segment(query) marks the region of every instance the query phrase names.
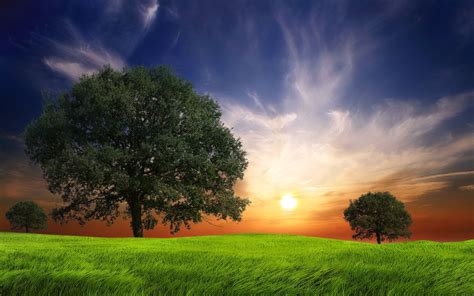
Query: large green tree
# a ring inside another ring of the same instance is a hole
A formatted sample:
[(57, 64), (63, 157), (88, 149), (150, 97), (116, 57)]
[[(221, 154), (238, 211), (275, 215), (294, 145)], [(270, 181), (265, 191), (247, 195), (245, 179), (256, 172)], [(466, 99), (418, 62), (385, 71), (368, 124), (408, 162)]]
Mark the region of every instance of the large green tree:
[(397, 200), (393, 195), (388, 192), (369, 192), (362, 195), (357, 199), (353, 201), (351, 199), (349, 207), (344, 212), (344, 219), (349, 222), (351, 229), (355, 231), (353, 238), (358, 239), (370, 239), (375, 236), (378, 244), (387, 239), (391, 241), (400, 237), (410, 237), (411, 233), (408, 229), (412, 222), (410, 215), (406, 210), (403, 203)]
[(47, 216), (42, 208), (35, 203), (31, 201), (22, 201), (24, 202), (19, 202), (14, 205), (6, 212), (5, 216), (11, 225), (12, 229), (22, 229), (24, 228), (27, 233), (31, 231), (38, 230), (47, 229)]
[(221, 219), (239, 220), (249, 201), (235, 195), (233, 188), (237, 180), (242, 178), (247, 163), (241, 143), (222, 122), (219, 107), (209, 96), (197, 94), (190, 83), (174, 75), (169, 69), (164, 67), (152, 68), (137, 67), (120, 71), (107, 67), (90, 76), (84, 76), (68, 91), (45, 105), (42, 115), (26, 128), (26, 152), (34, 162), (40, 165), (51, 192), (61, 195), (66, 206), (52, 210), (54, 220), (65, 222), (73, 218), (83, 225), (87, 220), (98, 219), (111, 223), (122, 214), (130, 216), (134, 236), (143, 237), (143, 229), (152, 229), (159, 222), (170, 226), (170, 232), (178, 232), (182, 226), (189, 228), (191, 223), (200, 222), (206, 214)]

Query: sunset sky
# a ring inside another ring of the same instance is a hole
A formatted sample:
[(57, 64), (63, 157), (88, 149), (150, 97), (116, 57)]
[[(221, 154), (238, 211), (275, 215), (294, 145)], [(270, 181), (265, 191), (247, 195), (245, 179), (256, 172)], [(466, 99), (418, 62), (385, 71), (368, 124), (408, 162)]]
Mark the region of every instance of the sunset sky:
[[(57, 94), (69, 88), (83, 74), (91, 73), (108, 64), (117, 69), (137, 65), (170, 65), (179, 75), (192, 82), (197, 92), (210, 94), (221, 105), (224, 121), (242, 141), (250, 163), (243, 180), (236, 187), (236, 193), (253, 201), (240, 223), (215, 221), (211, 219), (177, 234), (181, 236), (212, 234), (260, 232), (283, 233), (351, 239), (351, 231), (342, 214), (349, 201), (368, 191), (389, 191), (405, 203), (413, 218), (412, 239), (428, 239), (442, 241), (474, 239), (474, 1), (127, 1), (123, 0), (71, 1), (7, 1), (0, 4), (0, 178), (0, 231), (10, 230), (4, 214), (14, 202), (32, 199), (47, 210), (62, 204), (61, 199), (49, 193), (38, 167), (30, 163), (24, 153), (22, 134), (26, 125), (42, 112), (42, 90)], [(47, 233), (107, 236), (131, 236), (129, 221), (119, 219), (112, 227), (94, 221), (81, 227), (74, 223), (61, 226), (50, 221)], [(286, 209), (280, 205), (281, 197), (290, 194), (297, 200), (296, 208)], [(170, 237), (167, 227), (160, 226), (144, 236)]]

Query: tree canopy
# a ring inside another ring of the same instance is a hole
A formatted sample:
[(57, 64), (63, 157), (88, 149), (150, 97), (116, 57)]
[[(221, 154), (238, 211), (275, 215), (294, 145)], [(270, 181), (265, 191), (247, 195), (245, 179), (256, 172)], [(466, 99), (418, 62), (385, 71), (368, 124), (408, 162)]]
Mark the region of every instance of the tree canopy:
[(235, 195), (233, 188), (237, 180), (242, 178), (247, 162), (240, 140), (233, 136), (230, 129), (224, 126), (218, 104), (208, 96), (197, 94), (190, 83), (176, 76), (172, 71), (165, 67), (151, 68), (137, 67), (120, 71), (106, 67), (97, 73), (83, 77), (68, 91), (56, 98), (48, 101), (40, 117), (32, 122), (26, 129), (26, 152), (34, 162), (40, 165), (51, 192), (62, 196), (65, 206), (53, 210), (52, 214), (55, 221), (66, 222), (72, 218), (82, 224), (91, 219), (103, 220), (110, 224), (121, 215), (130, 216), (134, 236), (143, 236), (143, 229), (153, 229), (158, 222), (169, 225), (171, 232), (178, 232), (182, 226), (189, 228), (191, 224), (200, 222), (206, 214), (222, 219), (239, 220), (249, 201)]
[(47, 227), (47, 216), (41, 207), (40, 207), (35, 203), (31, 201), (22, 201), (24, 202), (19, 202), (12, 206), (6, 213), (6, 219), (10, 222), (12, 229), (25, 229), (25, 232), (30, 232), (30, 231), (46, 229)]
[(358, 239), (370, 239), (375, 236), (378, 244), (385, 240), (391, 241), (400, 237), (410, 237), (411, 233), (408, 229), (412, 222), (410, 215), (406, 210), (404, 204), (396, 199), (393, 195), (388, 192), (370, 192), (360, 196), (357, 200), (351, 201), (349, 206), (344, 212), (344, 219), (350, 224), (351, 229), (355, 231), (353, 238)]

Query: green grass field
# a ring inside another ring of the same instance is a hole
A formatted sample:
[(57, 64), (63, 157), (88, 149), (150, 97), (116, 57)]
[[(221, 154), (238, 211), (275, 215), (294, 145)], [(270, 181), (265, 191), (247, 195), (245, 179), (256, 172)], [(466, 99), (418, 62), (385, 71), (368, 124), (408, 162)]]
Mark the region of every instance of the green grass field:
[(0, 295), (186, 295), (227, 295), (280, 294), (319, 295), (323, 294), (346, 295), (474, 295), (474, 240), (452, 243), (439, 243), (424, 241), (378, 245), (365, 243), (286, 235), (232, 235), (163, 239), (101, 238), (4, 233), (0, 233)]

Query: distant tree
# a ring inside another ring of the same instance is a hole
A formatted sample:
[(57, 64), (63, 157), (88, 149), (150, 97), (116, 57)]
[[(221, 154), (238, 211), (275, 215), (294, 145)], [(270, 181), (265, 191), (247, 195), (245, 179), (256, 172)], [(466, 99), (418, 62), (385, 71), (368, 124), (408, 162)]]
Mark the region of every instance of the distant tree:
[(353, 201), (351, 199), (349, 207), (344, 212), (344, 218), (355, 232), (353, 239), (370, 239), (375, 236), (378, 244), (387, 239), (391, 241), (401, 237), (410, 237), (411, 233), (408, 229), (412, 222), (410, 215), (406, 210), (403, 203), (399, 201), (392, 195), (388, 192), (370, 192), (361, 196), (357, 199)]
[(239, 220), (250, 200), (235, 196), (233, 187), (237, 180), (242, 178), (247, 163), (241, 143), (222, 122), (218, 104), (208, 96), (196, 94), (190, 83), (174, 75), (168, 68), (163, 67), (148, 69), (141, 66), (119, 72), (107, 67), (90, 76), (84, 76), (68, 91), (55, 100), (50, 99), (44, 108), (42, 115), (28, 126), (26, 132), (26, 152), (34, 162), (40, 165), (52, 193), (61, 194), (66, 206), (52, 210), (53, 219), (64, 223), (73, 218), (83, 224), (90, 219), (99, 219), (111, 224), (120, 215), (130, 216), (134, 237), (143, 237), (143, 229), (152, 229), (159, 222), (169, 225), (171, 233), (178, 232), (183, 225), (190, 229), (190, 223), (200, 222), (204, 215), (213, 215), (220, 219)]
[(46, 229), (47, 225), (47, 216), (41, 207), (40, 207), (35, 203), (31, 201), (26, 201), (22, 202), (18, 202), (8, 210), (5, 216), (10, 223), (13, 229), (22, 229), (24, 228), (27, 233), (31, 231), (37, 230)]

